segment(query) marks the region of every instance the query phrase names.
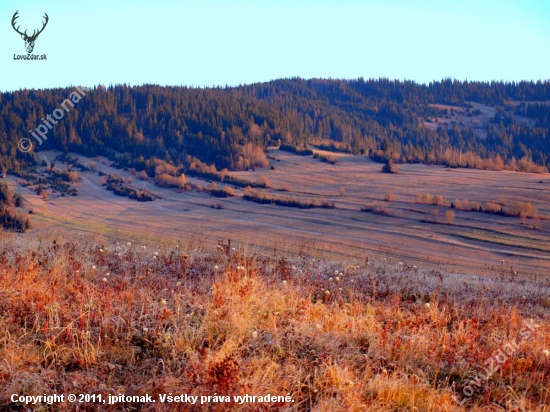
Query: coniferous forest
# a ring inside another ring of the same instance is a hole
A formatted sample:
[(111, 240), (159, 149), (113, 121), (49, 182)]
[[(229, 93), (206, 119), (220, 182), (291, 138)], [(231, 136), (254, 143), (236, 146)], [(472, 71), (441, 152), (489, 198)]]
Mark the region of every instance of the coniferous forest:
[[(466, 167), (545, 172), (550, 164), (550, 102), (550, 82), (463, 82), (447, 79), (426, 85), (408, 81), (374, 80), (306, 80), (294, 78), (236, 87), (213, 88), (164, 87), (154, 85), (132, 86), (96, 86), (49, 131), (43, 144), (26, 154), (17, 149), (18, 140), (24, 137), (34, 140), (29, 134), (69, 96), (74, 89), (22, 90), (0, 94), (0, 171), (19, 174), (37, 162), (36, 151), (50, 149), (79, 153), (88, 156), (105, 155), (122, 167), (132, 167), (153, 177), (158, 160), (187, 170), (199, 168), (205, 172), (225, 169), (240, 170), (268, 166), (264, 148), (275, 145), (309, 155), (308, 144), (317, 144), (323, 148), (370, 156), (375, 160), (388, 163), (418, 162)], [(446, 115), (447, 110), (434, 104), (463, 107), (475, 118), (472, 102), (494, 107), (496, 114), (486, 126), (486, 137), (477, 136), (466, 124), (447, 123), (428, 128), (426, 122)], [(530, 122), (518, 122), (516, 116), (528, 118)]]

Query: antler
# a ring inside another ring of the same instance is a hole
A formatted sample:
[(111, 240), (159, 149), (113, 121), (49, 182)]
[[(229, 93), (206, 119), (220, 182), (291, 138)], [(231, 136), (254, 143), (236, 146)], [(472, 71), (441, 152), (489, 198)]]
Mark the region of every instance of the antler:
[(36, 33), (35, 34), (36, 30), (33, 31), (33, 35), (29, 37), (32, 39), (36, 39), (41, 32), (43, 31), (47, 24), (49, 20), (47, 13), (45, 13), (45, 16), (42, 16), (45, 18), (45, 22), (43, 23), (43, 27)]
[(12, 18), (12, 26), (16, 32), (23, 36), (27, 36), (26, 31), (23, 34), (20, 30), (19, 32), (19, 25), (16, 29), (15, 25), (16, 23), (16, 19), (20, 16), (18, 16), (18, 11), (16, 11)]

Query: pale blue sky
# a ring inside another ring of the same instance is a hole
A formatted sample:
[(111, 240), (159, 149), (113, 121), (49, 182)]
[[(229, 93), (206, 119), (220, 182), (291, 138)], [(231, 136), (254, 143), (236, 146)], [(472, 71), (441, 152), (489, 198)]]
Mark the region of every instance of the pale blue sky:
[[(62, 1), (25, 1), (1, 0), (0, 5), (0, 90), (125, 83), (133, 85), (147, 83), (196, 86), (235, 85), (287, 77), (373, 78), (384, 77), (428, 82), (446, 77), (474, 80), (550, 80), (550, 0), (389, 0), (379, 1), (333, 0), (231, 1), (213, 0), (191, 1), (94, 0)], [(43, 13), (48, 12), (51, 21), (36, 42), (34, 54), (47, 53), (48, 61), (13, 61), (13, 54), (26, 54), (23, 41), (10, 25), (12, 14), (19, 9), (21, 29), (40, 28)]]

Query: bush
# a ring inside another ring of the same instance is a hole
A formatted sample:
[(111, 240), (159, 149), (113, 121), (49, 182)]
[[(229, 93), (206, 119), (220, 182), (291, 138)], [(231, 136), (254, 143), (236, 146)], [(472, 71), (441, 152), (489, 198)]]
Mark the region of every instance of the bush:
[(390, 160), (386, 162), (386, 164), (382, 167), (381, 171), (385, 173), (388, 173), (395, 174), (399, 172), (399, 169), (397, 165), (395, 164)]
[(0, 202), (0, 227), (3, 227), (8, 230), (12, 230), (18, 232), (23, 232), (27, 231), (30, 227), (29, 219), (20, 215), (15, 211), (10, 209), (4, 202)]
[(385, 205), (378, 205), (375, 201), (374, 203), (370, 203), (365, 205), (360, 211), (367, 212), (379, 215), (389, 216), (389, 213), (388, 213)]
[(227, 187), (224, 189), (218, 189), (214, 187), (213, 189), (209, 189), (212, 196), (222, 198), (233, 197), (234, 195), (234, 191), (231, 187)]
[(127, 197), (134, 200), (142, 201), (142, 202), (155, 200), (154, 196), (147, 190), (138, 190), (125, 185), (125, 179), (118, 176), (119, 175), (113, 174), (115, 175), (109, 175), (104, 184), (109, 191), (113, 191), (114, 194), (123, 197)]
[(445, 214), (446, 223), (448, 224), (452, 224), (456, 216), (454, 211), (450, 210), (447, 210)]
[(9, 189), (6, 183), (2, 182), (0, 182), (0, 202), (2, 202), (6, 204), (9, 204), (11, 200), (11, 195), (9, 191)]
[(292, 207), (304, 209), (318, 208), (331, 209), (336, 209), (334, 202), (330, 202), (323, 198), (319, 199), (314, 199), (313, 201), (299, 200), (294, 196), (290, 198), (283, 198), (271, 197), (264, 194), (260, 194), (257, 190), (247, 186), (243, 199), (261, 204), (273, 204), (285, 207)]
[(319, 153), (314, 153), (313, 156), (316, 159), (318, 159), (324, 162), (332, 164), (336, 164), (337, 162), (337, 158), (334, 156), (329, 156), (323, 155)]
[(314, 155), (312, 150), (306, 148), (300, 149), (297, 147), (292, 145), (282, 144), (279, 149), (283, 151), (286, 151), (291, 152), (298, 155), (305, 156), (310, 156)]

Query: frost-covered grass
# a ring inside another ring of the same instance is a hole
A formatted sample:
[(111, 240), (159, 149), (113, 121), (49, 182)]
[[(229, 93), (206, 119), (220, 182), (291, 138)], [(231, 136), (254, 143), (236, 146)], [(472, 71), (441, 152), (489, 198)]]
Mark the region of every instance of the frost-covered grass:
[[(363, 411), (550, 410), (550, 360), (546, 351), (550, 348), (550, 279), (501, 270), (490, 277), (473, 274), (462, 276), (435, 269), (365, 257), (360, 261), (338, 262), (253, 251), (224, 244), (208, 250), (175, 243), (162, 246), (111, 240), (74, 233), (39, 240), (3, 233), (0, 245), (0, 410), (23, 410), (9, 401), (10, 394), (90, 393), (138, 395), (166, 393), (197, 395), (291, 395), (295, 403), (273, 404), (271, 410)], [(464, 399), (464, 390), (484, 365), (504, 344), (520, 337), (526, 318), (540, 325), (501, 366), (500, 370), (476, 387), (473, 396), (459, 409), (453, 397)], [(101, 406), (100, 410), (183, 410), (182, 406), (121, 405)], [(262, 410), (258, 405), (211, 404), (211, 410)], [(55, 408), (74, 411), (69, 404)]]

